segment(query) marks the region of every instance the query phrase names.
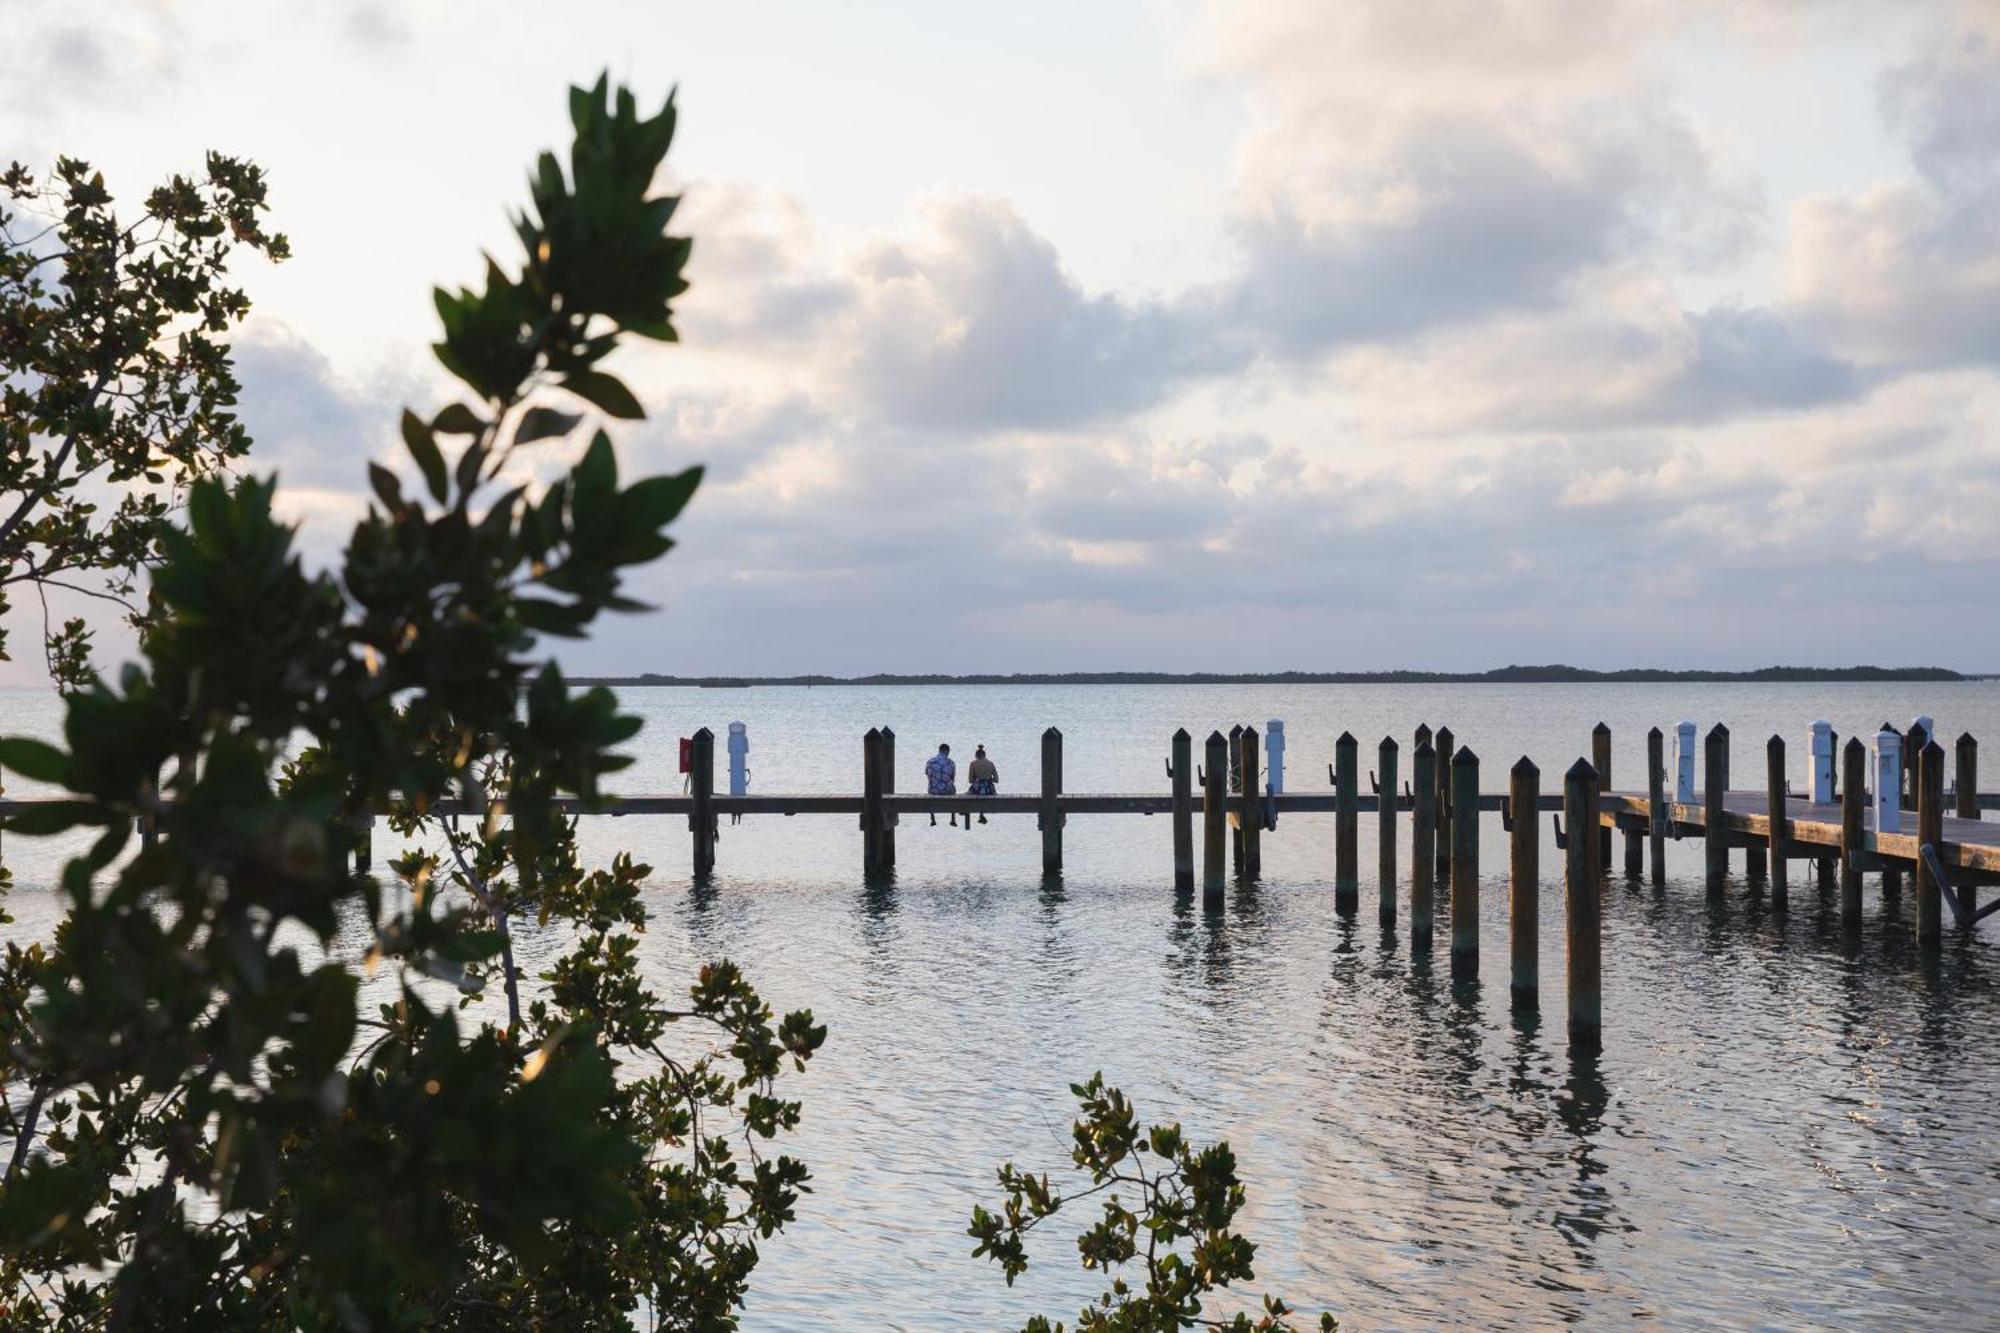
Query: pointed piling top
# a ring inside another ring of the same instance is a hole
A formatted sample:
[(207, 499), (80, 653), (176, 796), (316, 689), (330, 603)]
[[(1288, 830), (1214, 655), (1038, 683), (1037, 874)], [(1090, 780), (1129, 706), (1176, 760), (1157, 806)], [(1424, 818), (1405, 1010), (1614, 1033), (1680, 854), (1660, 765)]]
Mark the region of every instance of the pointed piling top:
[(1524, 753), (1512, 767), (1511, 771), (1514, 775), (1533, 778), (1539, 776), (1539, 769)]
[(1222, 746), (1227, 744), (1227, 738), (1218, 730), (1213, 730), (1205, 743), (1210, 746)]
[(1921, 757), (1928, 763), (1935, 754), (1937, 762), (1941, 764), (1944, 756), (1944, 750), (1935, 740), (1931, 740), (1922, 748)]
[(1660, 727), (1655, 726), (1649, 729), (1648, 736), (1649, 741), (1657, 740), (1664, 741), (1664, 733)]
[(1244, 729), (1240, 724), (1232, 727), (1229, 733), (1229, 738), (1234, 739), (1240, 736)]
[(1851, 752), (1858, 755), (1865, 755), (1866, 748), (1858, 736), (1850, 736), (1842, 750), (1846, 752)]
[(1429, 741), (1434, 733), (1427, 723), (1420, 723), (1414, 733), (1414, 739), (1419, 744)]
[(880, 728), (871, 727), (865, 734), (865, 737), (880, 737)]
[(1963, 733), (1957, 738), (1956, 746), (1961, 749), (1977, 745), (1976, 738), (1968, 731)]
[(1595, 768), (1585, 758), (1579, 757), (1567, 772), (1565, 776), (1566, 781), (1594, 782), (1597, 776)]
[(1351, 732), (1343, 731), (1336, 741), (1336, 748), (1358, 748), (1358, 742)]
[(1600, 721), (1593, 727), (1592, 735), (1597, 735), (1602, 734), (1606, 735), (1610, 734), (1611, 730), (1607, 723)]
[(1427, 759), (1433, 757), (1435, 750), (1428, 736), (1420, 736), (1413, 750), (1413, 756), (1418, 758)]
[(1781, 734), (1774, 733), (1767, 742), (1767, 753), (1782, 756), (1786, 749), (1785, 742)]
[(892, 728), (885, 724), (880, 729), (880, 734), (885, 740), (894, 738), (895, 734)]
[(1191, 737), (1185, 726), (1177, 729), (1173, 735), (1172, 739), (1175, 743), (1189, 741)]
[(1475, 752), (1469, 746), (1456, 750), (1452, 763), (1454, 768), (1461, 767), (1476, 767), (1479, 761)]
[(1718, 722), (1713, 726), (1708, 734), (1709, 739), (1721, 739), (1726, 740), (1730, 734), (1729, 730), (1725, 724)]
[(1398, 743), (1393, 736), (1385, 736), (1380, 743), (1379, 749), (1384, 752), (1393, 752), (1399, 749)]
[(694, 739), (706, 739), (712, 741), (714, 734), (710, 728), (703, 726), (694, 733)]
[(1453, 734), (1449, 727), (1439, 727), (1435, 734), (1436, 741), (1440, 748), (1453, 740)]

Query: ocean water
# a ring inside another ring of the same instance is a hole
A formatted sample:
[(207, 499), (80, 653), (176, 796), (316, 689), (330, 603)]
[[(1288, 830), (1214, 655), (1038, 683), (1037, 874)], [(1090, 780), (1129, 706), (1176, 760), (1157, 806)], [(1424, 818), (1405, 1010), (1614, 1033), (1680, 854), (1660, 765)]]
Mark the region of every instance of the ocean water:
[[(691, 883), (685, 820), (634, 816), (586, 820), (587, 851), (629, 850), (654, 867), (647, 965), (661, 988), (680, 987), (703, 959), (734, 958), (779, 1009), (807, 1005), (832, 1029), (825, 1051), (793, 1085), (807, 1118), (791, 1146), (816, 1173), (796, 1225), (764, 1244), (746, 1329), (994, 1329), (1042, 1312), (1067, 1317), (1103, 1280), (1079, 1270), (1063, 1218), (1035, 1241), (1030, 1271), (1010, 1289), (963, 1235), (972, 1205), (995, 1200), (998, 1163), (1066, 1172), (1071, 1083), (1098, 1069), (1134, 1097), (1142, 1115), (1231, 1141), (1251, 1194), (1245, 1225), (1260, 1243), (1257, 1286), (1358, 1329), (1579, 1325), (1981, 1327), (2000, 1322), (2000, 953), (1992, 920), (1927, 962), (1912, 946), (1912, 894), (1887, 904), (1869, 880), (1864, 929), (1853, 937), (1796, 864), (1788, 913), (1738, 880), (1715, 902), (1703, 890), (1699, 843), (1671, 844), (1665, 889), (1611, 875), (1604, 893), (1604, 1045), (1596, 1057), (1569, 1050), (1562, 1013), (1562, 863), (1543, 822), (1542, 1016), (1515, 1015), (1506, 984), (1506, 843), (1496, 815), (1482, 820), (1482, 981), (1453, 986), (1442, 929), (1429, 957), (1374, 921), (1375, 818), (1361, 819), (1362, 914), (1345, 922), (1332, 909), (1332, 815), (1287, 815), (1265, 839), (1264, 875), (1213, 913), (1173, 892), (1167, 819), (1077, 815), (1068, 822), (1065, 873), (1044, 878), (1032, 816), (999, 816), (971, 831), (905, 818), (893, 884), (864, 886), (852, 816), (751, 816), (724, 826), (713, 880)], [(678, 791), (676, 737), (741, 719), (748, 725), (752, 792), (858, 790), (862, 731), (886, 723), (899, 733), (899, 788), (918, 790), (922, 760), (944, 739), (962, 761), (986, 743), (1009, 791), (1034, 789), (1042, 728), (1062, 728), (1072, 791), (1161, 790), (1170, 733), (1286, 721), (1289, 790), (1322, 790), (1338, 733), (1359, 736), (1364, 773), (1386, 733), (1408, 753), (1416, 724), (1447, 725), (1480, 756), (1486, 791), (1527, 753), (1552, 791), (1600, 719), (1614, 728), (1614, 786), (1638, 786), (1648, 726), (1730, 724), (1737, 786), (1761, 786), (1765, 737), (1787, 736), (1795, 785), (1804, 784), (1809, 723), (1826, 717), (1845, 737), (1931, 713), (1946, 740), (1966, 730), (2000, 748), (2000, 683), (1940, 685), (952, 687), (625, 691), (646, 722), (623, 792)], [(49, 886), (64, 845), (7, 838), (17, 936), (50, 929), (57, 908)], [(49, 735), (59, 723), (51, 696), (0, 694), (10, 732)], [(524, 940), (530, 961), (556, 942)]]

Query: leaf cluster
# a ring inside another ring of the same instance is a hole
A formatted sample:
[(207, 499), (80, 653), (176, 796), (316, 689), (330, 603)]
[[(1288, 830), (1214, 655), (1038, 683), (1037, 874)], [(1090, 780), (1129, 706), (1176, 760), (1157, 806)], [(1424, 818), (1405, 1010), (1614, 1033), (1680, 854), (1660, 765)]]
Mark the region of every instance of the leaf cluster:
[[(513, 462), (526, 447), (562, 449), (591, 409), (636, 417), (636, 399), (602, 364), (626, 336), (668, 337), (688, 242), (664, 233), (674, 203), (651, 192), (673, 130), (673, 103), (649, 118), (603, 81), (573, 93), (571, 171), (542, 159), (514, 270), (491, 261), (483, 289), (439, 296), (442, 359), (475, 396), (402, 422), (409, 470), (370, 465), (374, 501), (332, 572), (307, 571), (269, 480), (192, 480), (183, 523), (153, 532), (156, 623), (115, 681), (89, 675), (66, 700), (62, 743), (0, 740), (0, 763), (69, 793), (11, 819), (16, 833), (89, 832), (91, 845), (60, 876), (67, 912), (47, 948), (10, 949), (0, 976), (1, 1129), (15, 1144), (0, 1191), (0, 1301), (19, 1328), (516, 1328), (621, 1326), (637, 1314), (675, 1330), (731, 1328), (761, 1241), (789, 1222), (808, 1173), (772, 1143), (798, 1125), (801, 1106), (776, 1092), (784, 1067), (801, 1070), (826, 1037), (807, 1011), (777, 1017), (731, 963), (710, 963), (673, 1004), (646, 986), (639, 958), (646, 867), (624, 857), (587, 869), (575, 845), (576, 812), (604, 809), (638, 723), (603, 689), (573, 692), (544, 645), (637, 605), (621, 590), (628, 572), (663, 555), (700, 470), (626, 482), (602, 430), (537, 485)], [(413, 843), (382, 878), (355, 868), (369, 821), (379, 815)], [(224, 200), (205, 212), (175, 195), (184, 228), (254, 235), (255, 211)], [(515, 955), (524, 931), (552, 961), (530, 976)]]
[[(1111, 1275), (1110, 1287), (1078, 1314), (1075, 1328), (1110, 1333), (1160, 1333), (1191, 1328), (1223, 1329), (1236, 1333), (1292, 1333), (1291, 1310), (1280, 1300), (1266, 1295), (1257, 1314), (1241, 1311), (1225, 1317), (1208, 1316), (1205, 1303), (1236, 1282), (1254, 1280), (1255, 1243), (1234, 1228), (1247, 1196), (1227, 1142), (1198, 1146), (1187, 1142), (1178, 1123), (1141, 1128), (1130, 1100), (1097, 1073), (1087, 1083), (1071, 1085), (1082, 1113), (1073, 1124), (1073, 1162), (1090, 1180), (1083, 1190), (1065, 1197), (1049, 1180), (1006, 1163), (997, 1173), (1003, 1196), (998, 1212), (976, 1205), (968, 1233), (977, 1242), (972, 1255), (998, 1262), (1009, 1285), (1028, 1268), (1027, 1236), (1066, 1207), (1090, 1198), (1099, 1199), (1099, 1217), (1076, 1238), (1081, 1266)], [(1024, 1333), (1062, 1333), (1066, 1326), (1037, 1315), (1024, 1326)], [(1322, 1314), (1315, 1326), (1327, 1333), (1338, 1327), (1331, 1314)], [(1125, 1275), (1135, 1265), (1137, 1280)]]

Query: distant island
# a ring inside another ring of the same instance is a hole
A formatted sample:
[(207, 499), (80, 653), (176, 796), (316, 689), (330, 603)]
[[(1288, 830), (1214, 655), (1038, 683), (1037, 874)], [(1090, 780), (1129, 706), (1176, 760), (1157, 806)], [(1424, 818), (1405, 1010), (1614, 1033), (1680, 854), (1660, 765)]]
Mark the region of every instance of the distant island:
[(1955, 682), (1982, 678), (1939, 667), (1882, 667), (1866, 665), (1839, 668), (1776, 666), (1740, 671), (1640, 668), (1600, 671), (1557, 664), (1534, 666), (1514, 665), (1481, 672), (1390, 671), (1374, 672), (1330, 672), (1290, 671), (1267, 673), (1078, 672), (994, 674), (878, 674), (848, 677), (813, 675), (770, 677), (722, 676), (683, 676), (648, 673), (632, 676), (579, 676), (571, 679), (577, 685), (725, 688), (761, 686), (853, 687), (939, 685), (1207, 685), (1211, 684), (1344, 685), (1608, 683), (1819, 683), (1842, 682)]

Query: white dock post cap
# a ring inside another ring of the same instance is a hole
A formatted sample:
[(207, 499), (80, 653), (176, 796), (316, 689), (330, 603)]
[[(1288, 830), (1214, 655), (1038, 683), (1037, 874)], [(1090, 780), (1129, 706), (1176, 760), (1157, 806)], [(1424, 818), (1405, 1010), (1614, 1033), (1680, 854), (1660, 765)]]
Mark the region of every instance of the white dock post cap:
[(1876, 816), (1876, 832), (1881, 833), (1901, 833), (1901, 774), (1903, 737), (1893, 727), (1886, 727), (1878, 732), (1876, 739), (1876, 780), (1874, 797)]

